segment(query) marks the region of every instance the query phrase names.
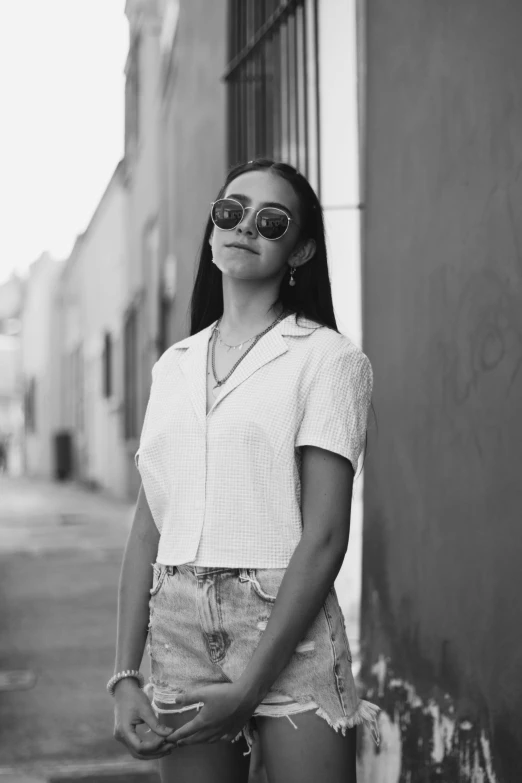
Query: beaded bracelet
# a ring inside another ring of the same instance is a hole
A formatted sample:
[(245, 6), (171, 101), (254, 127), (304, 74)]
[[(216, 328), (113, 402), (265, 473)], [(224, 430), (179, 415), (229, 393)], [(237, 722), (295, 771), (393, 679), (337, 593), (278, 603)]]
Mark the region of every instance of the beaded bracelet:
[(117, 673), (111, 677), (106, 686), (107, 690), (111, 696), (114, 696), (114, 689), (116, 684), (122, 679), (130, 677), (137, 679), (141, 689), (144, 685), (144, 678), (142, 674), (137, 670), (126, 670)]

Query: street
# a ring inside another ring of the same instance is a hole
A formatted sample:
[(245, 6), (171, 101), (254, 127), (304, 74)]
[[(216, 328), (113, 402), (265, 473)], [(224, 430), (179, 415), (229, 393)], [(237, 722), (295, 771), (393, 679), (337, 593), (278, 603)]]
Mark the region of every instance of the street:
[[(92, 770), (112, 772), (120, 771), (127, 780), (135, 769), (141, 773), (140, 780), (156, 780), (145, 773), (156, 768), (154, 763), (136, 761), (112, 738), (113, 722), (112, 701), (104, 687), (113, 670), (116, 627), (117, 587), (124, 544), (132, 519), (133, 507), (70, 486), (1, 477), (0, 482), (0, 583), (2, 632), (0, 646), (0, 780), (12, 779), (8, 775), (25, 773), (35, 780), (64, 779), (68, 772), (73, 776)], [(10, 691), (9, 672), (18, 673)]]
[[(158, 781), (154, 762), (136, 761), (113, 738), (113, 704), (104, 687), (113, 670), (116, 635), (117, 588), (124, 545), (132, 522), (133, 506), (66, 484), (53, 484), (42, 481), (0, 477), (0, 606), (2, 631), (0, 645), (0, 781), (64, 781), (80, 777), (86, 783), (108, 779), (115, 783), (122, 780)], [(351, 567), (348, 557), (336, 583), (351, 642), (355, 631), (352, 619), (355, 615), (346, 600), (357, 569)], [(148, 655), (144, 656), (142, 671), (148, 678)]]

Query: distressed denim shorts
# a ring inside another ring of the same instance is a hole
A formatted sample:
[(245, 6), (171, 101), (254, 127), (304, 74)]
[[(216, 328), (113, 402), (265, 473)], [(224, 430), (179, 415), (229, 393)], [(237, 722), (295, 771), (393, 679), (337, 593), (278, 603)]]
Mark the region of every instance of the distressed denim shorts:
[[(178, 712), (201, 707), (202, 703), (175, 708), (175, 697), (200, 686), (236, 681), (242, 674), (260, 640), (268, 620), (286, 569), (255, 569), (196, 566), (188, 564), (174, 566), (154, 563), (150, 605), (150, 618), (147, 650), (150, 656), (151, 678), (145, 689), (155, 713)], [(322, 607), (296, 648), (294, 654), (234, 741), (243, 735), (251, 752), (256, 727), (255, 716), (286, 717), (297, 728), (290, 715), (312, 710), (338, 732), (362, 723), (369, 725), (376, 743), (379, 739), (376, 715), (380, 707), (358, 698), (351, 668), (351, 656), (343, 615), (333, 585)]]

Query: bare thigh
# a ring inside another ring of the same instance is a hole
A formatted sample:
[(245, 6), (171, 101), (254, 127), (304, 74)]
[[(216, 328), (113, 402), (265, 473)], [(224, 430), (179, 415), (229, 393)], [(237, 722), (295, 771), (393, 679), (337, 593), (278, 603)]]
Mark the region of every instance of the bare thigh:
[(356, 783), (356, 728), (347, 729), (345, 736), (331, 728), (323, 718), (311, 711), (289, 716), (299, 728), (295, 729), (286, 717), (266, 717), (256, 716), (256, 722), (259, 729), (262, 756), (269, 783), (317, 783), (320, 779), (332, 783)]
[[(201, 743), (174, 748), (171, 754), (159, 759), (159, 769), (162, 783), (247, 783), (249, 774), (250, 756), (242, 756), (249, 749), (246, 740), (242, 737), (234, 743), (222, 741), (214, 743)], [(160, 713), (160, 721), (176, 730), (194, 718), (196, 709), (178, 713)]]

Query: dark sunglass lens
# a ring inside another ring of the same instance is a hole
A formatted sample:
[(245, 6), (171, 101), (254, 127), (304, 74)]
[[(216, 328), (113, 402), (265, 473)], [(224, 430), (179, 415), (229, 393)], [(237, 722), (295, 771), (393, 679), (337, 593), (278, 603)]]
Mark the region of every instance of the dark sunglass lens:
[(212, 211), (213, 220), (217, 227), (224, 230), (229, 230), (237, 226), (241, 220), (243, 212), (242, 206), (238, 202), (228, 199), (222, 199), (215, 202)]
[(276, 239), (281, 237), (286, 232), (289, 222), (287, 215), (281, 211), (269, 208), (265, 208), (259, 211), (257, 226), (260, 235), (268, 239)]

